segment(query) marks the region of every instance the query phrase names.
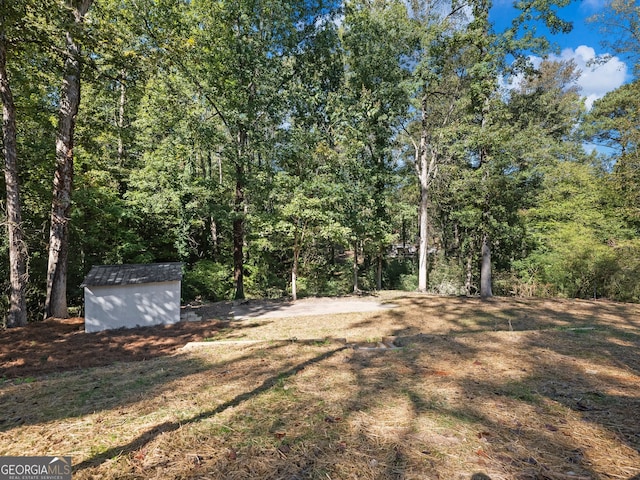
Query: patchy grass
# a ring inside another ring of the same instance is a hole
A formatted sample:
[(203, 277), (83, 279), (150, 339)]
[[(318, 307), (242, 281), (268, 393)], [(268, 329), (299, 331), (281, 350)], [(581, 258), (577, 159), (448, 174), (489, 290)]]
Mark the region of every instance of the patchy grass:
[[(494, 479), (631, 479), (640, 474), (640, 305), (556, 300), (495, 299), (485, 302), (475, 299), (407, 295), (389, 298), (399, 308), (378, 312), (314, 317), (271, 319), (267, 322), (226, 322), (214, 336), (232, 341), (236, 324), (243, 340), (267, 340), (260, 343), (232, 345), (214, 342), (166, 356), (151, 356), (145, 360), (70, 371), (27, 379), (6, 379), (0, 386), (0, 455), (72, 455), (75, 479), (157, 478), (164, 479), (468, 479), (480, 471)], [(394, 335), (401, 349), (354, 349), (338, 341), (291, 342), (287, 339), (345, 338), (359, 342), (382, 339)]]

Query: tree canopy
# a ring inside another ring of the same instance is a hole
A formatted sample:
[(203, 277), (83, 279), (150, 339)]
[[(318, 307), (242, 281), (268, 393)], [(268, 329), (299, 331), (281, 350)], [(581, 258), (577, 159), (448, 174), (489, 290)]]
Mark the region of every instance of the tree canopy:
[[(400, 287), (441, 293), (597, 296), (640, 302), (640, 263), (639, 85), (637, 79), (599, 99), (587, 113), (576, 81), (579, 74), (574, 63), (545, 60), (535, 67), (528, 55), (546, 53), (550, 42), (537, 35), (533, 23), (543, 21), (552, 32), (567, 32), (571, 26), (556, 14), (568, 1), (530, 0), (520, 2), (510, 28), (496, 32), (488, 0), (408, 2), (399, 0), (296, 1), (286, 0), (51, 0), (3, 2), (0, 17), (0, 90), (3, 108), (4, 225), (0, 263), (7, 272), (0, 301), (9, 327), (47, 316), (64, 316), (82, 303), (81, 281), (93, 264), (181, 261), (185, 266), (183, 301), (336, 294)], [(596, 21), (601, 28), (621, 27), (610, 45), (617, 52), (637, 53), (637, 13), (631, 2), (614, 0)], [(603, 153), (586, 153), (585, 142), (607, 148)]]

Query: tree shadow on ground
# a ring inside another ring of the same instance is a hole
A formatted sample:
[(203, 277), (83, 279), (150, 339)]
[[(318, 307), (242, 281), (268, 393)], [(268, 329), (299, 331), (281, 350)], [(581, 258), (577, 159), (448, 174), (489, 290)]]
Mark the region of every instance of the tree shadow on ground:
[[(562, 316), (561, 323), (553, 323), (553, 309), (535, 301), (524, 311), (538, 311), (549, 329), (497, 330), (490, 327), (514, 319), (522, 311), (508, 301), (507, 312), (477, 316), (482, 332), (467, 321), (477, 303), (455, 300), (451, 305), (441, 302), (443, 320), (432, 329), (424, 322), (422, 330), (399, 340), (401, 349), (356, 350), (328, 345), (307, 348), (308, 360), (300, 361), (301, 346), (279, 343), (267, 346), (280, 360), (266, 357), (261, 372), (244, 370), (234, 373), (241, 393), (187, 418), (159, 422), (130, 441), (91, 455), (73, 469), (82, 479), (101, 474), (111, 459), (125, 469), (117, 475), (138, 478), (205, 478), (280, 478), (287, 479), (330, 478), (394, 479), (417, 478), (468, 479), (482, 471), (496, 480), (585, 479), (608, 479), (602, 465), (612, 467), (610, 474), (631, 480), (638, 480), (637, 468), (628, 463), (640, 459), (638, 452), (640, 402), (635, 381), (640, 374), (637, 353), (639, 340), (636, 322), (618, 317), (628, 310), (604, 309), (584, 317), (578, 312)], [(408, 318), (420, 310), (420, 301), (395, 318), (399, 329), (414, 332), (422, 318)], [(235, 360), (211, 367), (211, 376), (233, 368)], [(568, 330), (585, 319), (596, 326), (596, 330)], [(612, 459), (615, 449), (622, 449), (629, 458), (618, 463)], [(147, 448), (158, 457), (144, 465)], [(195, 452), (189, 461), (178, 457), (179, 453)], [(259, 355), (262, 349), (255, 349), (242, 358)], [(212, 453), (209, 458), (198, 449), (206, 447)], [(219, 415), (225, 417), (223, 425), (216, 423)], [(146, 395), (157, 395), (159, 390), (149, 390)], [(428, 298), (421, 310), (429, 310)], [(629, 430), (619, 430), (624, 421)]]
[(262, 393), (272, 388), (284, 379), (294, 375), (307, 367), (322, 361), (347, 348), (343, 346), (325, 352), (306, 361), (295, 365), (287, 370), (267, 378), (256, 388), (238, 395), (232, 399), (219, 405), (215, 408), (201, 413), (188, 419), (174, 422), (164, 422), (141, 434), (127, 444), (111, 448), (106, 451), (92, 457), (73, 467), (74, 473), (98, 465), (107, 460), (117, 456), (126, 455), (141, 448), (162, 434), (175, 431), (186, 425), (193, 424), (214, 416), (232, 407), (236, 407)]
[[(137, 362), (174, 354), (188, 342), (199, 341), (215, 337), (221, 330), (230, 327), (227, 323), (218, 321), (196, 322), (180, 322), (175, 324), (112, 330), (93, 333), (84, 333), (84, 322), (82, 317), (64, 320), (54, 319), (30, 324), (25, 327), (6, 330), (0, 336), (0, 380), (40, 376), (48, 374), (108, 365), (120, 362)], [(253, 322), (242, 324), (235, 324), (231, 327), (236, 332), (261, 326), (266, 322)]]

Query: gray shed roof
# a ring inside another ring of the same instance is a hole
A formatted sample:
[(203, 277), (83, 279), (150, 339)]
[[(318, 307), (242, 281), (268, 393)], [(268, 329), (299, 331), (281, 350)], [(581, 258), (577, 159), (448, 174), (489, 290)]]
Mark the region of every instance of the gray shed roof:
[(109, 265), (93, 266), (81, 285), (82, 287), (89, 286), (109, 286), (151, 283), (175, 281), (181, 280), (182, 276), (182, 263), (176, 262), (170, 263), (140, 264)]

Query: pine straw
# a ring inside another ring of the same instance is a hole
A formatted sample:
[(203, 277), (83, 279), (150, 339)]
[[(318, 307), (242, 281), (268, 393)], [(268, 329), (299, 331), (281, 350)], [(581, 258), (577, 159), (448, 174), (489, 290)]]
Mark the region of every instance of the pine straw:
[[(0, 410), (6, 420), (0, 424), (0, 455), (73, 455), (75, 479), (174, 479), (468, 479), (479, 471), (494, 479), (629, 479), (640, 474), (640, 383), (639, 334), (635, 306), (603, 305), (601, 320), (579, 302), (574, 313), (557, 307), (554, 321), (554, 303), (522, 303), (523, 311), (514, 311), (515, 300), (465, 304), (462, 299), (435, 299), (444, 317), (422, 325), (421, 332), (406, 329), (397, 340), (402, 349), (356, 350), (337, 342), (309, 343), (283, 341), (231, 346), (215, 344), (168, 357), (43, 377), (32, 383), (6, 382), (0, 386)], [(434, 299), (408, 298), (399, 311), (369, 314), (362, 339), (368, 338), (373, 320), (380, 326), (378, 337), (396, 333), (392, 325), (402, 321), (405, 329), (418, 327), (414, 314), (424, 321)], [(516, 328), (526, 315), (546, 330)], [(336, 336), (357, 328), (349, 323)], [(489, 325), (508, 326), (499, 332)], [(569, 330), (588, 325), (589, 330)], [(514, 331), (508, 330), (509, 317)]]

